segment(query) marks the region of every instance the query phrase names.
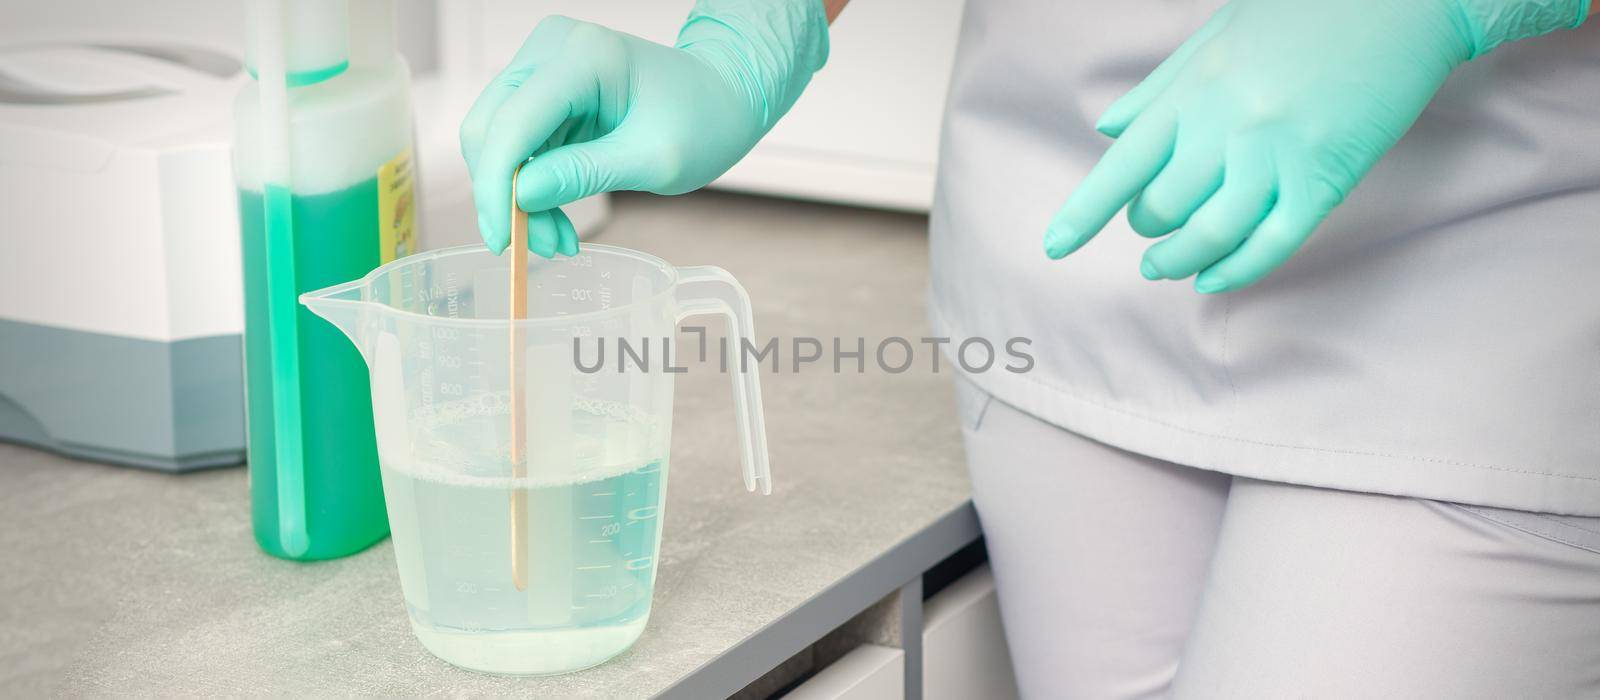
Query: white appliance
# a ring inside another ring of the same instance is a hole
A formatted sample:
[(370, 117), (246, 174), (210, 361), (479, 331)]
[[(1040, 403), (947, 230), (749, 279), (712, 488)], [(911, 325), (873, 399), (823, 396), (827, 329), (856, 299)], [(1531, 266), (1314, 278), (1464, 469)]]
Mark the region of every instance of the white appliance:
[[(228, 153), (233, 99), (246, 78), (239, 59), (244, 43), (243, 0), (168, 0), (155, 4), (100, 0), (0, 0), (0, 166), (0, 438), (96, 460), (169, 470), (236, 464), (244, 461), (241, 292), (237, 208)], [(397, 0), (400, 46), (416, 77), (420, 248), (432, 248), (477, 240), (469, 183), (456, 140), (458, 126), (480, 85), (440, 81), (436, 67), (435, 0)], [(567, 208), (576, 226), (589, 234), (607, 214), (603, 196)]]
[(239, 335), (242, 324), (237, 214), (228, 155), (230, 101), (244, 79), (238, 59), (197, 43), (113, 33), (95, 36), (52, 34), (52, 28), (74, 23), (25, 18), (0, 32), (0, 437), (95, 459), (172, 470), (237, 463), (243, 460), (243, 410)]

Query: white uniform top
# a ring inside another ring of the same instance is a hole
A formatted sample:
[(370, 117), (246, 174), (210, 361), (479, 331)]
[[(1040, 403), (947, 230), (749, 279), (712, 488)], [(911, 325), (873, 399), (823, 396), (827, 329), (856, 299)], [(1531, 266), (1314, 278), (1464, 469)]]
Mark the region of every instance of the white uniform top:
[(1058, 263), (1045, 258), (1040, 240), (1050, 218), (1110, 142), (1091, 127), (1104, 109), (1157, 65), (1223, 3), (1133, 0), (1111, 3), (984, 0), (967, 4), (943, 135), (939, 182), (931, 221), (934, 326), (941, 336), (1032, 339), (1033, 371), (1017, 374), (997, 367), (969, 378), (999, 399), (1084, 436), (1160, 459), (1262, 479), (1553, 513), (1600, 516), (1600, 27), (1598, 22), (1504, 46), (1458, 69), (1412, 129), (1289, 263), (1252, 288), (1224, 295), (1201, 296), (1186, 282), (1148, 282), (1138, 273), (1140, 254), (1153, 242), (1132, 232), (1121, 215), (1084, 248)]

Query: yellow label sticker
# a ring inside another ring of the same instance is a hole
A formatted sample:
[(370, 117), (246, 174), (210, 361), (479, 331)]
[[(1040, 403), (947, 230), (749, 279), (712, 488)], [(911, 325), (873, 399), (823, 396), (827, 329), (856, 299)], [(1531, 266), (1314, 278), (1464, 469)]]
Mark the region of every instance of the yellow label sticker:
[(416, 223), (414, 185), (415, 180), (412, 149), (408, 147), (396, 157), (379, 168), (377, 180), (378, 188), (378, 206), (380, 234), (380, 265), (416, 252), (415, 231)]

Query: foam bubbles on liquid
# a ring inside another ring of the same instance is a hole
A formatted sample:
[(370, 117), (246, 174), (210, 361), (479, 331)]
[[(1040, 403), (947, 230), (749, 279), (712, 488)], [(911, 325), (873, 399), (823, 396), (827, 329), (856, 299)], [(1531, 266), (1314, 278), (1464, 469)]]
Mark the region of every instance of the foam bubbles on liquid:
[(408, 417), (409, 433), (380, 450), (381, 466), (415, 479), (437, 483), (499, 489), (534, 488), (580, 484), (611, 478), (664, 458), (668, 444), (655, 419), (636, 407), (616, 402), (579, 398), (571, 402), (572, 425), (561, 444), (537, 442), (537, 430), (530, 430), (525, 478), (512, 478), (509, 439), (510, 404), (508, 392), (484, 393), (470, 399), (437, 403)]

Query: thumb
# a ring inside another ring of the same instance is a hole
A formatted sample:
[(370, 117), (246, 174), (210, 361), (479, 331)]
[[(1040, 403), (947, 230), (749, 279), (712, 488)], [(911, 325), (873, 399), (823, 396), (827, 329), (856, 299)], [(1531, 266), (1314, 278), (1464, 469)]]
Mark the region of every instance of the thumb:
[(579, 199), (603, 192), (648, 189), (654, 184), (655, 160), (649, 150), (631, 144), (612, 133), (591, 141), (562, 146), (538, 155), (522, 167), (517, 183), (518, 204), (524, 211), (535, 212), (557, 208)]

